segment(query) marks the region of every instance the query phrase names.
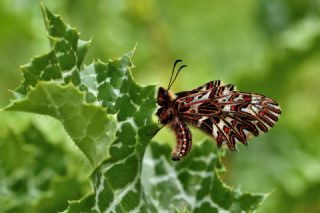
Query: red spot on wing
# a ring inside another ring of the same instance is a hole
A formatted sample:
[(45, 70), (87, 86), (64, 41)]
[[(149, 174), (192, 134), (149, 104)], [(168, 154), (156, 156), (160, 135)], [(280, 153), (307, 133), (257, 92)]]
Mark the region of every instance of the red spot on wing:
[(243, 98), (246, 102), (250, 102), (251, 100), (251, 96), (247, 95), (244, 95)]
[(193, 99), (192, 97), (187, 97), (185, 100), (186, 103), (190, 103)]
[(216, 87), (214, 87), (211, 91), (209, 97), (209, 98), (213, 98), (215, 96), (216, 92)]
[(217, 140), (217, 144), (220, 148), (223, 142), (223, 137), (221, 133), (219, 131), (218, 133)]

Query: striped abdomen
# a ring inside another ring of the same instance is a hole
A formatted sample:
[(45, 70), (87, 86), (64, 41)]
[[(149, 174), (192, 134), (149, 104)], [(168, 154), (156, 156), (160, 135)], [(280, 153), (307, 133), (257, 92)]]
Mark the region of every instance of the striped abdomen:
[(178, 161), (182, 157), (186, 155), (187, 155), (191, 148), (192, 142), (192, 136), (190, 131), (187, 125), (184, 121), (179, 120), (178, 118), (174, 118), (174, 119), (171, 124), (171, 127), (175, 133), (177, 142), (176, 145), (176, 147), (172, 155), (172, 160)]

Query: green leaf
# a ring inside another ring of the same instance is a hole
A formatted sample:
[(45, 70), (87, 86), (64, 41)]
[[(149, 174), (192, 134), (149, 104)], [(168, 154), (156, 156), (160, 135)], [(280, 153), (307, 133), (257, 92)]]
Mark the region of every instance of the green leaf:
[[(96, 167), (104, 159), (108, 158), (108, 148), (114, 139), (115, 127), (114, 116), (107, 115), (103, 107), (110, 113), (114, 114), (117, 113), (117, 121), (124, 121), (131, 113), (134, 117), (130, 118), (140, 124), (146, 124), (151, 122), (151, 114), (153, 113), (155, 105), (154, 97), (154, 86), (147, 87), (143, 90), (139, 91), (140, 86), (135, 84), (129, 71), (132, 66), (131, 58), (134, 52), (131, 51), (121, 58), (114, 60), (109, 60), (108, 63), (97, 61), (87, 66), (80, 72), (80, 67), (89, 43), (79, 40), (79, 35), (75, 29), (65, 25), (60, 17), (51, 13), (50, 11), (42, 6), (43, 15), (45, 21), (52, 50), (47, 54), (33, 58), (27, 65), (22, 66), (22, 70), (24, 75), (24, 82), (17, 88), (15, 92), (17, 100), (10, 104), (5, 110), (12, 110), (30, 112), (47, 115), (54, 117), (61, 121), (69, 135), (80, 149)], [(152, 99), (144, 100), (143, 96), (152, 96)], [(86, 93), (82, 95), (78, 89)], [(121, 105), (125, 106), (120, 112)]]
[[(114, 138), (114, 132), (115, 124), (112, 117), (106, 114), (100, 103), (92, 93), (98, 95), (98, 91), (87, 91), (91, 85), (86, 81), (81, 82), (80, 75), (80, 69), (86, 52), (87, 52), (90, 42), (79, 40), (79, 33), (73, 28), (64, 24), (62, 20), (58, 15), (54, 15), (42, 5), (42, 10), (51, 46), (51, 50), (49, 53), (35, 57), (27, 64), (21, 67), (24, 77), (24, 81), (14, 92), (16, 99), (4, 110), (11, 110), (29, 112), (51, 116), (56, 118), (61, 121), (64, 127), (72, 139), (80, 149), (94, 165), (98, 165), (102, 160), (108, 157), (108, 147)], [(83, 94), (78, 90), (86, 92)], [(98, 80), (95, 80), (96, 85)], [(97, 63), (98, 65), (103, 63)]]
[(52, 80), (59, 83), (67, 83), (71, 82), (75, 85), (85, 90), (86, 86), (81, 84), (80, 77), (80, 68), (83, 62), (86, 53), (90, 45), (90, 41), (79, 40), (79, 33), (73, 28), (64, 24), (60, 16), (52, 14), (48, 9), (41, 5), (44, 20), (51, 46), (51, 51), (43, 55), (35, 57), (31, 60), (31, 62), (21, 67), (25, 81), (16, 89), (16, 93), (24, 95), (30, 90), (31, 86), (35, 86), (39, 80), (48, 81)]
[(266, 194), (256, 194), (244, 193), (237, 189), (233, 189), (224, 184), (220, 178), (219, 173), (223, 168), (220, 161), (221, 155), (216, 149), (213, 141), (205, 141), (194, 145), (190, 156), (182, 161), (177, 163), (171, 160), (171, 149), (168, 145), (156, 143), (151, 143), (150, 150), (144, 161), (143, 176), (145, 186), (147, 194), (151, 195), (151, 201), (158, 206), (159, 210), (166, 212), (171, 209), (177, 208), (179, 212), (188, 212), (187, 209), (191, 212), (247, 212), (254, 211), (266, 197)]
[[(117, 112), (116, 120), (117, 124), (116, 138), (109, 149), (110, 157), (106, 160), (100, 166), (96, 168), (92, 176), (92, 180), (95, 193), (79, 201), (72, 201), (66, 212), (92, 211), (95, 212), (128, 212), (130, 211), (143, 212), (149, 211), (155, 208), (149, 204), (140, 179), (142, 166), (142, 162), (145, 150), (151, 138), (152, 132), (153, 134), (158, 126), (152, 121), (152, 115), (155, 109), (155, 86), (150, 86), (142, 87), (136, 84), (132, 78), (129, 69), (117, 69), (117, 66), (123, 66), (130, 62), (129, 58), (125, 56), (123, 60), (117, 60), (113, 62), (109, 62), (110, 69), (113, 70), (110, 77), (104, 71), (107, 67), (99, 62), (100, 66), (96, 66), (96, 70), (102, 70), (99, 74), (105, 78), (110, 78), (110, 83), (103, 83), (106, 92), (102, 91), (100, 94), (105, 95), (103, 105), (107, 105), (110, 113)], [(111, 91), (114, 87), (119, 88), (116, 96)]]
[[(15, 92), (19, 94), (19, 98), (11, 103), (5, 110), (10, 110), (30, 112), (52, 116), (61, 121), (69, 135), (80, 149), (96, 166), (101, 164), (92, 175), (95, 191), (94, 199), (96, 208), (120, 209), (127, 211), (133, 208), (146, 209), (144, 192), (140, 180), (143, 154), (152, 134), (157, 127), (151, 118), (156, 107), (155, 94), (155, 86), (149, 86), (143, 87), (136, 84), (131, 75), (129, 68), (133, 66), (131, 60), (133, 51), (126, 54), (121, 58), (107, 61), (108, 63), (97, 61), (79, 70), (81, 63), (76, 63), (78, 34), (71, 28), (63, 24), (60, 17), (43, 8), (44, 15), (52, 49), (49, 53), (35, 58), (28, 64), (22, 67), (25, 79), (23, 83)], [(100, 200), (100, 196), (106, 197), (110, 202), (110, 207), (104, 200)], [(82, 203), (87, 203), (87, 199), (84, 199)], [(75, 207), (71, 204), (70, 211)], [(100, 162), (109, 156), (103, 163)], [(93, 198), (89, 195), (89, 200)]]
[(83, 153), (95, 164), (105, 157), (108, 152), (108, 144), (106, 141), (114, 140), (114, 134), (115, 124), (111, 116), (106, 115), (105, 110), (92, 104), (85, 103), (83, 94), (71, 84), (65, 86), (61, 86), (53, 82), (44, 82), (42, 81), (37, 84), (35, 88), (31, 88), (25, 97), (11, 103), (5, 110), (30, 112), (39, 114), (48, 115), (56, 118), (61, 121), (64, 127), (70, 136)]

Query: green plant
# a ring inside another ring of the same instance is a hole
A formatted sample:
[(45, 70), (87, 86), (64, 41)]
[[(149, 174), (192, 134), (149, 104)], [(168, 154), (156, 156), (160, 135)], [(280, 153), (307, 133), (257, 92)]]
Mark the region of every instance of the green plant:
[[(104, 62), (98, 60), (88, 65), (83, 65), (83, 60), (91, 42), (79, 40), (79, 33), (73, 28), (64, 24), (61, 18), (42, 6), (43, 15), (51, 46), (51, 50), (47, 53), (33, 58), (30, 63), (22, 66), (24, 81), (14, 92), (15, 98), (4, 110), (13, 111), (29, 112), (54, 117), (60, 121), (75, 144), (91, 163), (92, 169), (87, 175), (91, 177), (92, 189), (85, 197), (70, 202), (65, 212), (180, 212), (219, 212), (223, 211), (236, 212), (243, 211), (247, 212), (254, 211), (267, 195), (259, 194), (243, 193), (238, 189), (233, 189), (225, 185), (219, 177), (219, 173), (223, 168), (220, 161), (221, 153), (214, 148), (214, 143), (207, 141), (197, 143), (193, 148), (191, 155), (183, 161), (176, 163), (169, 160), (170, 146), (156, 142), (151, 142), (151, 135), (158, 127), (152, 118), (156, 107), (155, 93), (156, 87), (152, 85), (143, 87), (135, 83), (131, 74), (133, 50), (127, 53), (122, 57)], [(54, 190), (51, 185), (46, 191)], [(35, 148), (46, 153), (41, 147)], [(59, 158), (62, 154), (57, 152), (56, 156)], [(38, 211), (46, 211), (45, 206)], [(14, 204), (11, 210), (15, 208)]]

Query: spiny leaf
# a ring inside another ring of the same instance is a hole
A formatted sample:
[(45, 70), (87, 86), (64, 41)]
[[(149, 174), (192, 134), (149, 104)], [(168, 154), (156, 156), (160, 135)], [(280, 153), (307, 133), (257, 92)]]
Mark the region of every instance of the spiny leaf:
[[(108, 156), (108, 147), (114, 138), (114, 123), (111, 116), (106, 115), (105, 109), (102, 108), (94, 95), (88, 91), (85, 80), (82, 84), (80, 77), (80, 69), (86, 52), (87, 52), (90, 42), (79, 40), (79, 33), (73, 28), (64, 24), (61, 18), (57, 15), (52, 14), (49, 10), (42, 5), (42, 10), (51, 46), (51, 50), (47, 53), (43, 55), (35, 57), (27, 64), (21, 67), (24, 77), (24, 81), (14, 92), (16, 100), (9, 105), (5, 110), (13, 110), (29, 112), (53, 116), (62, 122), (66, 130), (75, 143), (94, 165), (97, 165)], [(84, 91), (85, 95), (80, 93), (79, 89)], [(99, 91), (91, 91), (97, 95)], [(89, 105), (86, 103), (94, 103), (95, 105)], [(63, 87), (60, 85), (68, 85)]]
[[(59, 16), (54, 15), (43, 7), (44, 15), (52, 48), (50, 53), (35, 58), (23, 68), (25, 80), (21, 88), (15, 91), (23, 97), (11, 103), (6, 109), (49, 115), (60, 120), (73, 140), (83, 153), (97, 165), (110, 153), (110, 157), (97, 168), (92, 176), (94, 185), (95, 195), (88, 197), (94, 200), (93, 206), (87, 207), (98, 209), (121, 209), (126, 212), (132, 209), (142, 210), (147, 208), (145, 195), (140, 180), (143, 154), (152, 134), (157, 127), (151, 118), (156, 106), (155, 95), (155, 86), (149, 86), (143, 87), (136, 84), (131, 76), (130, 69), (132, 65), (131, 59), (133, 51), (126, 54), (121, 58), (107, 61), (108, 63), (97, 61), (79, 70), (79, 66), (75, 62), (77, 46), (75, 44), (78, 38), (71, 28), (64, 25)], [(72, 62), (67, 70), (64, 61)], [(87, 203), (87, 198), (79, 204)], [(82, 94), (79, 89), (87, 92)], [(71, 204), (70, 211), (75, 207)], [(73, 33), (67, 35), (71, 29)], [(65, 57), (70, 59), (61, 60)], [(112, 143), (111, 147), (106, 146)], [(106, 111), (101, 107), (105, 107)]]
[(61, 121), (69, 135), (80, 149), (93, 163), (97, 164), (101, 159), (105, 158), (108, 152), (108, 143), (105, 142), (114, 140), (114, 132), (115, 126), (114, 119), (106, 114), (104, 109), (91, 104), (85, 103), (83, 94), (71, 84), (64, 86), (60, 86), (53, 82), (45, 82), (38, 82), (35, 88), (31, 88), (25, 97), (11, 103), (5, 110), (10, 111), (21, 111), (47, 115), (54, 117)]
[[(155, 109), (155, 86), (142, 87), (136, 84), (132, 78), (128, 66), (130, 62), (129, 57), (126, 56), (122, 59), (109, 62), (109, 66), (113, 71), (110, 76), (103, 70), (107, 70), (105, 65), (100, 62), (96, 69), (100, 70), (97, 76), (102, 75), (110, 79), (109, 83), (105, 82), (100, 85), (108, 91), (99, 93), (105, 95), (105, 100), (102, 104), (108, 106), (107, 110), (111, 113), (117, 112), (117, 125), (116, 138), (110, 147), (110, 157), (101, 164), (95, 171), (92, 176), (92, 180), (95, 193), (79, 201), (73, 201), (66, 212), (78, 212), (80, 208), (82, 211), (105, 212), (147, 212), (155, 209), (148, 201), (140, 180), (142, 165), (142, 161), (145, 150), (151, 138), (151, 134), (156, 130), (157, 126), (152, 120), (152, 115)], [(118, 91), (116, 96), (110, 94), (110, 90), (114, 90), (114, 86)], [(120, 69), (116, 67), (123, 67)]]
[(235, 190), (225, 185), (221, 180), (218, 174), (222, 167), (219, 154), (217, 152), (212, 141), (206, 141), (194, 145), (191, 156), (185, 159), (181, 162), (175, 163), (171, 161), (171, 148), (167, 145), (156, 143), (151, 143), (149, 156), (145, 158), (143, 175), (144, 175), (147, 194), (151, 195), (151, 200), (158, 208), (162, 212), (174, 212), (169, 210), (176, 208), (182, 212), (186, 212), (185, 208), (192, 212), (247, 212), (254, 211), (267, 196), (264, 194), (256, 194), (242, 193), (239, 189)]
[[(16, 110), (48, 115), (52, 116), (60, 120), (68, 133), (76, 144), (95, 166), (108, 157), (108, 148), (113, 140), (114, 126), (113, 117), (107, 115), (101, 107), (105, 107), (108, 112), (113, 114), (117, 113), (117, 119), (122, 122), (130, 112), (140, 111), (132, 118), (135, 122), (142, 123), (151, 122), (150, 114), (154, 111), (153, 107), (144, 107), (149, 104), (154, 105), (154, 100), (145, 101), (142, 97), (150, 94), (154, 95), (154, 87), (150, 86), (140, 93), (138, 85), (133, 82), (129, 69), (132, 65), (131, 58), (134, 52), (131, 51), (121, 58), (115, 60), (111, 60), (107, 63), (97, 61), (79, 70), (89, 43), (79, 40), (79, 35), (75, 29), (65, 25), (60, 17), (51, 13), (50, 11), (42, 6), (43, 15), (45, 21), (52, 50), (47, 54), (33, 58), (27, 65), (22, 66), (22, 70), (24, 75), (24, 81), (15, 92), (17, 99), (5, 110)], [(85, 92), (85, 96), (81, 95), (72, 85), (59, 89), (59, 85), (64, 85), (70, 82), (79, 89)], [(119, 111), (121, 105), (127, 105), (124, 109)], [(50, 85), (40, 81), (51, 81)], [(87, 103), (95, 104), (90, 106)]]
[(24, 77), (24, 82), (17, 88), (15, 92), (24, 95), (28, 92), (31, 86), (35, 86), (39, 80), (48, 81), (53, 80), (60, 83), (67, 83), (71, 82), (75, 85), (78, 86), (84, 90), (87, 86), (81, 85), (80, 76), (80, 68), (83, 62), (84, 57), (90, 45), (90, 41), (79, 40), (79, 33), (73, 28), (64, 24), (60, 16), (52, 14), (48, 9), (41, 5), (41, 7), (51, 46), (51, 51), (46, 54), (32, 58), (31, 62), (21, 67)]

